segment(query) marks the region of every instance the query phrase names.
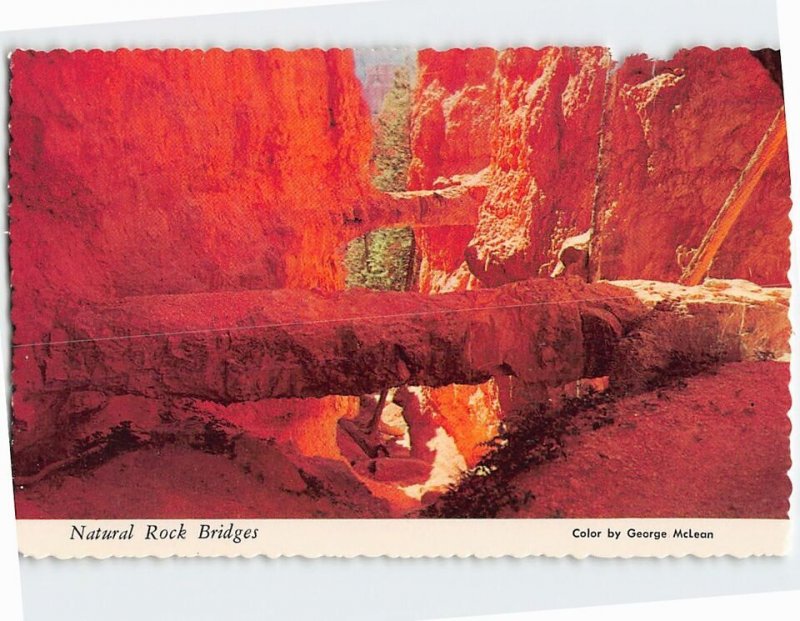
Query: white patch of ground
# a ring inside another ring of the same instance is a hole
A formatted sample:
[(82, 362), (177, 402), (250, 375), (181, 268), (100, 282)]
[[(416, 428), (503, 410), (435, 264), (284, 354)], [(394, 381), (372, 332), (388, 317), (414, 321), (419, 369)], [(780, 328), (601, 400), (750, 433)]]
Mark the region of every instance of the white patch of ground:
[(679, 308), (686, 308), (687, 304), (696, 303), (737, 304), (752, 306), (773, 303), (789, 305), (790, 287), (763, 287), (744, 279), (706, 279), (702, 285), (687, 286), (669, 282), (641, 280), (627, 280), (609, 281), (615, 285), (631, 289), (642, 303), (652, 306), (660, 302), (672, 302)]
[(435, 436), (427, 443), (427, 447), (436, 453), (429, 478), (425, 483), (403, 487), (399, 488), (410, 497), (419, 500), (429, 491), (444, 491), (452, 484), (456, 482), (463, 472), (467, 471), (467, 464), (457, 447), (453, 438), (441, 427), (437, 427)]

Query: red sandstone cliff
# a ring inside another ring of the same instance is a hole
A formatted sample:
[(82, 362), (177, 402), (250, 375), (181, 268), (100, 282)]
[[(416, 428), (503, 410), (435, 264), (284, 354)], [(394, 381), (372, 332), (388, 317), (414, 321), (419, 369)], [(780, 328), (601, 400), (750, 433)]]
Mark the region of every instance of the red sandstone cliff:
[[(654, 63), (635, 56), (616, 70), (606, 50), (554, 48), (542, 50), (479, 50), (421, 51), (418, 56), (419, 75), (413, 111), (411, 187), (431, 187), (466, 178), (489, 165), (479, 182), (488, 186), (475, 233), (472, 226), (418, 227), (414, 230), (418, 272), (417, 285), (422, 292), (434, 293), (475, 288), (554, 273), (563, 242), (580, 241), (582, 247), (569, 260), (580, 261), (566, 270), (589, 277), (585, 253), (593, 243), (593, 277), (647, 277), (676, 280), (680, 274), (674, 251), (691, 236), (696, 247), (781, 101), (779, 90), (766, 68), (746, 50), (726, 51), (709, 63), (708, 50), (684, 52), (670, 62)], [(788, 268), (788, 168), (784, 151), (763, 180), (747, 212), (716, 259), (711, 275), (749, 278), (765, 284), (783, 283), (780, 273)], [(466, 385), (458, 388), (422, 388), (421, 398), (439, 421), (457, 420), (446, 429), (452, 434), (472, 433), (478, 428), (463, 416), (464, 412), (483, 411), (485, 429), (505, 415), (496, 399), (487, 408), (471, 405), (480, 389)], [(680, 96), (688, 105), (683, 120), (659, 99), (661, 90), (686, 77), (693, 85)], [(690, 64), (703, 69), (648, 79), (642, 69)], [(716, 196), (693, 210), (681, 205), (679, 186), (699, 197)], [(762, 128), (752, 128), (743, 144), (741, 126), (755, 108), (761, 109)], [(471, 463), (478, 444), (461, 443), (458, 447)], [(651, 132), (651, 124), (660, 126), (657, 137), (639, 144), (640, 136)], [(508, 401), (509, 387), (500, 382), (500, 402)], [(745, 257), (726, 251), (740, 245), (748, 247)], [(741, 105), (754, 87), (758, 93), (751, 104)], [(626, 196), (625, 208), (610, 198), (620, 193)], [(769, 219), (768, 230), (756, 226), (761, 217)], [(713, 156), (716, 160), (713, 170), (701, 159)], [(777, 253), (764, 246), (771, 240), (780, 246)], [(630, 88), (631, 74), (645, 84)], [(659, 171), (654, 163), (658, 151), (662, 161)], [(769, 277), (761, 268), (774, 267)], [(735, 71), (728, 56), (740, 65)], [(621, 127), (624, 120), (636, 127)]]
[(434, 187), (437, 179), (475, 173), (489, 166), (482, 182), (489, 187), (480, 211), (480, 221), (466, 255), (471, 272), (485, 285), (494, 286), (508, 281), (549, 274), (555, 264), (561, 241), (590, 228), (606, 77), (611, 65), (609, 53), (601, 48), (548, 48), (541, 50), (515, 49), (498, 52), (488, 49), (436, 51), (423, 49), (418, 55), (419, 75), (412, 122), (412, 162), (409, 183), (414, 187)]
[(21, 338), (38, 340), (41, 334), (31, 332), (31, 321), (46, 327), (57, 298), (70, 302), (132, 295), (286, 287), (341, 289), (345, 275), (333, 255), (348, 238), (337, 226), (371, 191), (367, 182), (372, 130), (350, 51), (172, 51), (17, 52), (12, 56), (11, 159), (11, 262), (15, 284), (13, 319)]
[(562, 240), (587, 230), (591, 223), (591, 212), (602, 123), (602, 106), (607, 73), (612, 63), (608, 51), (602, 48), (546, 48), (541, 50), (524, 49), (508, 50), (500, 54), (494, 84), (497, 115), (492, 131), (492, 154), (488, 194), (481, 208), (478, 227), (468, 250), (467, 259), (471, 270), (482, 282), (491, 286), (531, 276), (548, 276), (553, 267)]
[[(591, 279), (648, 278), (674, 281), (713, 221), (783, 101), (772, 52), (754, 54), (742, 48), (713, 51), (706, 48), (684, 50), (668, 61), (653, 61), (637, 55), (614, 67), (606, 50), (599, 48), (511, 49), (492, 55), (488, 49), (419, 52), (420, 78), (415, 96), (412, 179), (417, 186), (433, 186), (438, 178), (474, 173), (489, 164), (485, 179), (489, 191), (481, 207), (478, 227), (466, 253), (470, 271), (485, 286), (553, 273), (563, 241), (586, 232), (591, 236)], [(784, 284), (788, 268), (789, 198), (788, 158), (784, 141), (712, 264), (710, 277), (745, 278), (761, 284)]]
[[(698, 246), (783, 102), (782, 91), (765, 66), (749, 50), (697, 48), (680, 52), (668, 61), (654, 61), (638, 55), (628, 58), (613, 75), (604, 127), (603, 155), (600, 169), (591, 262), (594, 279), (641, 278), (676, 281), (689, 257), (687, 253)], [(789, 188), (788, 155), (785, 142), (757, 185), (711, 267), (710, 277), (743, 278), (765, 285), (786, 283), (789, 264)]]
[(487, 48), (475, 49), (456, 49), (440, 52), (430, 49), (419, 51), (417, 59), (418, 66), (417, 84), (415, 89), (410, 138), (412, 157), (408, 175), (408, 188), (412, 190), (433, 188), (438, 177), (448, 178), (454, 175), (478, 172), (489, 163), (491, 144), (491, 124), (495, 109), (491, 80), (496, 65), (497, 51)]
[[(295, 287), (334, 290), (344, 288), (344, 267), (336, 258), (340, 248), (355, 235), (367, 202), (376, 200), (369, 182), (372, 130), (350, 51), (154, 51), (15, 53), (12, 58), (11, 253), (15, 342), (56, 340), (74, 325), (75, 308), (131, 296)], [(135, 420), (135, 428), (148, 433), (155, 423), (138, 411), (151, 410), (169, 418), (182, 410), (170, 401), (138, 399), (121, 409), (98, 392), (83, 396), (81, 380), (54, 390), (44, 388), (53, 377), (70, 371), (70, 364), (32, 365), (27, 353), (15, 350), (14, 409), (17, 467), (32, 472), (72, 454), (74, 443), (94, 433), (107, 433), (125, 417)], [(331, 458), (336, 429), (325, 430), (322, 420), (336, 420), (353, 409), (352, 398), (330, 398), (291, 403), (264, 401), (258, 426), (240, 410), (228, 412), (195, 402), (190, 408), (239, 423), (252, 434), (268, 426), (270, 436), (288, 444), (281, 451), (299, 450), (301, 456)], [(291, 412), (291, 424), (269, 414)], [(318, 426), (309, 433), (307, 420)]]

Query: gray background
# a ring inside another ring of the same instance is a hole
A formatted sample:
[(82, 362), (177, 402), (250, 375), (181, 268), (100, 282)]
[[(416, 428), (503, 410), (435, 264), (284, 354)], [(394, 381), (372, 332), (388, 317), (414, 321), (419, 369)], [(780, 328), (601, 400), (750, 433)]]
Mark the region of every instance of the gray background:
[[(800, 588), (800, 557), (795, 551), (788, 558), (718, 559), (493, 559), (195, 559), (21, 560), (25, 619), (274, 619), (418, 619)], [(609, 45), (617, 58), (639, 51), (666, 58), (685, 45), (779, 47), (775, 6), (772, 0), (648, 0), (539, 0), (531, 2), (506, 0), (412, 0), (79, 27), (0, 33), (0, 47), (6, 55), (14, 48), (217, 47), (336, 47), (401, 45), (436, 48), (562, 44)], [(7, 269), (1, 269), (0, 305), (7, 306)], [(1, 325), (2, 339), (7, 351), (9, 325)], [(0, 100), (0, 117), (7, 118), (8, 100)], [(7, 74), (1, 74), (0, 91), (7, 92)], [(0, 137), (0, 152), (7, 153), (6, 135)], [(792, 453), (798, 454), (796, 433)]]

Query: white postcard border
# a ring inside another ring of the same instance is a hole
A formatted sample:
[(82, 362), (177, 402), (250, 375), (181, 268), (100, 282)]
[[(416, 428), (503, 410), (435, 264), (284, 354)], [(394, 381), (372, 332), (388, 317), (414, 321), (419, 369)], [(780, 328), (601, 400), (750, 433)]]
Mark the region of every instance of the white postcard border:
[(38, 558), (172, 557), (299, 556), (309, 558), (326, 557), (387, 556), (395, 558), (452, 557), (492, 558), (505, 556), (594, 557), (614, 558), (684, 556), (782, 556), (788, 552), (791, 523), (786, 519), (465, 519), (340, 519), (262, 519), (206, 519), (98, 520), (58, 520), (26, 519), (17, 521), (19, 548), (23, 555)]

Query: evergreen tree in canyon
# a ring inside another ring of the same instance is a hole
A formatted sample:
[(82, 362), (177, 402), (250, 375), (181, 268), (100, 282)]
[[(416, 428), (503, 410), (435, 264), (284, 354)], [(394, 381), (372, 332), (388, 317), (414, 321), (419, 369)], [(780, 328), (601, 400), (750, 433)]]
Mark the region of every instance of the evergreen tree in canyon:
[(375, 186), (382, 191), (402, 191), (406, 189), (406, 179), (411, 157), (409, 134), (410, 128), (411, 88), (411, 78), (409, 68), (401, 65), (395, 72), (392, 86), (386, 95), (376, 119), (374, 162), (376, 167), (376, 175), (373, 181)]
[(345, 265), (347, 269), (346, 286), (350, 288), (364, 288), (376, 290), (388, 290), (401, 291), (407, 289), (412, 267), (411, 262), (414, 241), (412, 230), (408, 227), (388, 227), (374, 230), (354, 240), (348, 245), (345, 256)]

